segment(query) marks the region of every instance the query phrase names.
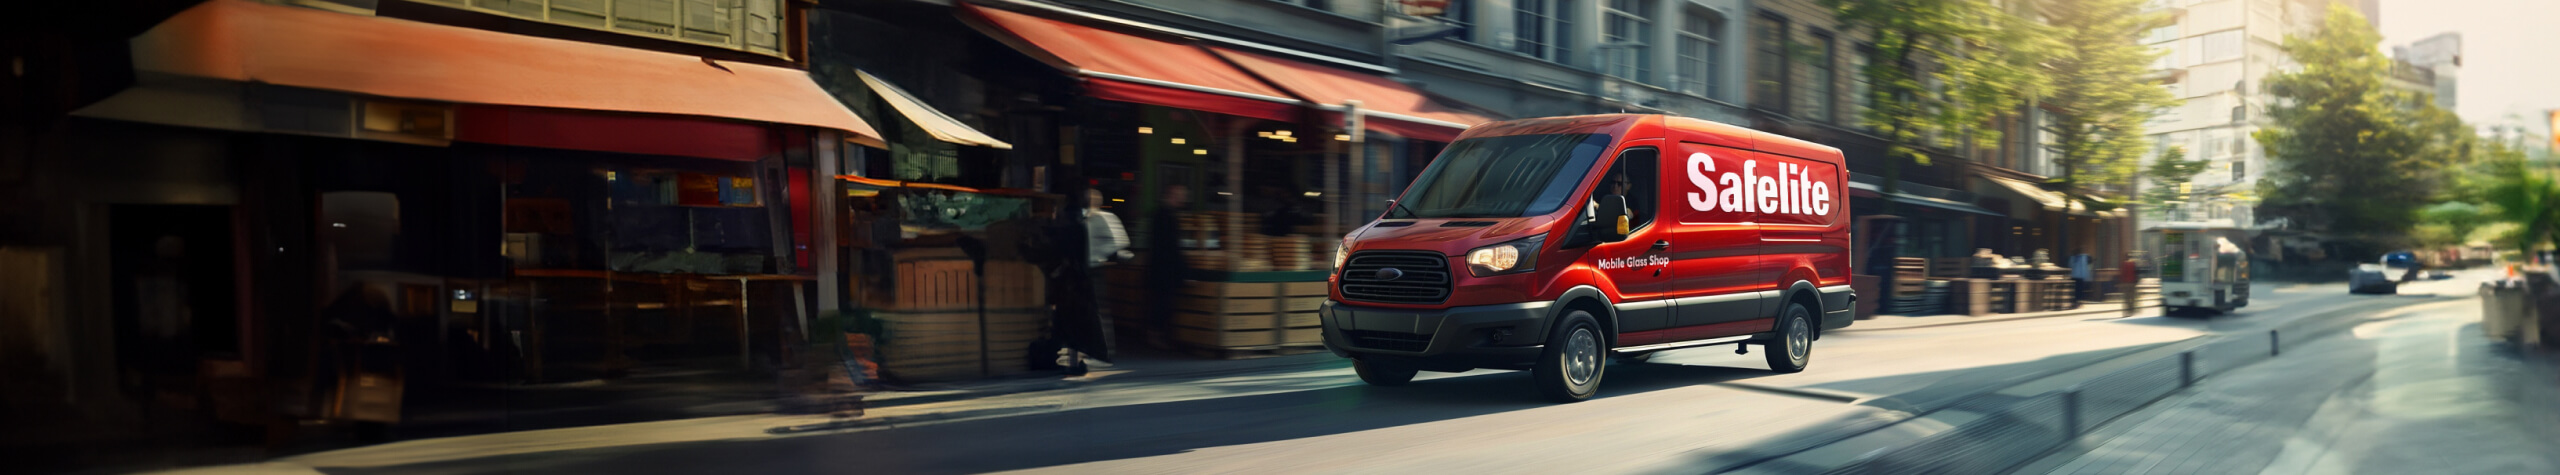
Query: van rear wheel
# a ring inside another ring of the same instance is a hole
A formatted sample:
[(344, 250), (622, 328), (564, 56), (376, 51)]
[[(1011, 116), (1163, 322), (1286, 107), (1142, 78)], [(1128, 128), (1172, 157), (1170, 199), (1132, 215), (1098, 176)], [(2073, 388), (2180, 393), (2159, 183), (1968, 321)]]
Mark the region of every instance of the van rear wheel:
[(1410, 382), (1417, 374), (1418, 370), (1414, 368), (1397, 366), (1383, 363), (1374, 363), (1366, 360), (1354, 359), (1354, 370), (1363, 382), (1373, 386), (1399, 386)]
[(1566, 315), (1556, 331), (1552, 333), (1539, 359), (1531, 370), (1532, 381), (1543, 397), (1556, 402), (1577, 402), (1589, 399), (1595, 394), (1606, 368), (1606, 340), (1593, 317), (1587, 311), (1573, 310)]
[(1791, 303), (1777, 322), (1777, 337), (1764, 345), (1764, 356), (1771, 370), (1778, 373), (1795, 373), (1803, 371), (1809, 364), (1813, 337), (1812, 312), (1802, 303)]

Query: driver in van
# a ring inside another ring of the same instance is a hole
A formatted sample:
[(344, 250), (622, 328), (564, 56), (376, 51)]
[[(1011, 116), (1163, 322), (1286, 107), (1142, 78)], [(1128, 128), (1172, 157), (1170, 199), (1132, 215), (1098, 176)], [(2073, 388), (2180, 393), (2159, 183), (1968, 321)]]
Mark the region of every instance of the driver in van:
[[(1597, 219), (1597, 199), (1602, 196), (1623, 196), (1630, 188), (1630, 183), (1623, 169), (1613, 167), (1609, 173), (1603, 177), (1600, 187), (1586, 203), (1586, 210), (1584, 214), (1586, 222)], [(1638, 212), (1634, 205), (1633, 200), (1629, 200), (1628, 212), (1629, 216), (1637, 216)]]

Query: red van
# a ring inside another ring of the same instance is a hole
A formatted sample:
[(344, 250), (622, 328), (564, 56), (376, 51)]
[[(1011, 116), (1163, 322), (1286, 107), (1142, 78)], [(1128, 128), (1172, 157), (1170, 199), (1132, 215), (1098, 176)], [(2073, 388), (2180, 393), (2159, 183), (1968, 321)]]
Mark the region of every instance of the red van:
[(1353, 360), (1360, 378), (1372, 385), (1403, 385), (1421, 371), (1529, 369), (1541, 394), (1566, 403), (1594, 396), (1611, 354), (1637, 359), (1656, 351), (1727, 343), (1762, 345), (1769, 366), (1779, 373), (1802, 371), (1821, 332), (1853, 323), (1847, 166), (1836, 148), (1715, 122), (1657, 115), (1600, 115), (1507, 121), (1475, 126), (1449, 145), (1380, 218), (1349, 234), (1337, 253), (1330, 298), (1323, 307), (1324, 340), (1333, 353)]

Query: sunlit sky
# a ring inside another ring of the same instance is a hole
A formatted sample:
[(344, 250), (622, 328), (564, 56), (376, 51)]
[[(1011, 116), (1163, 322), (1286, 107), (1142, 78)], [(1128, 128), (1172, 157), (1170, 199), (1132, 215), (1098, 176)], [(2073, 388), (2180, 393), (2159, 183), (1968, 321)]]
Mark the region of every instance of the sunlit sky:
[(2541, 112), (2560, 107), (2560, 0), (2381, 0), (2380, 29), (2384, 36), (2383, 50), (2451, 30), (2463, 34), (2463, 66), (2459, 73), (2457, 112), (2468, 121), (2482, 125), (2511, 123), (2508, 115), (2518, 115), (2538, 133), (2547, 133)]

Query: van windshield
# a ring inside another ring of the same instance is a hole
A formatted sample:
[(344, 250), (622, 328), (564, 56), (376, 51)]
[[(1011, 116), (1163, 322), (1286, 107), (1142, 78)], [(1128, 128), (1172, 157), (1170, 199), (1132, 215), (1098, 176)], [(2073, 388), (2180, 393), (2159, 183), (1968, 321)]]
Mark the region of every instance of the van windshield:
[(1549, 134), (1470, 138), (1452, 144), (1418, 176), (1399, 204), (1401, 209), (1391, 209), (1385, 218), (1486, 218), (1531, 216), (1551, 213), (1567, 201), (1581, 179), (1605, 151), (1613, 138), (1605, 134)]

